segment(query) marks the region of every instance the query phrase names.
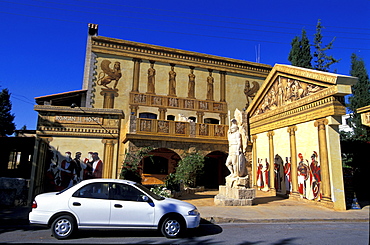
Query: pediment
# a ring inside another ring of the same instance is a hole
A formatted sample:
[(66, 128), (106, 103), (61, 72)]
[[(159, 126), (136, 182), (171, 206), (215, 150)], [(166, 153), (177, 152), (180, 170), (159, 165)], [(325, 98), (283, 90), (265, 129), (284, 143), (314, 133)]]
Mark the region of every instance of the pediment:
[(342, 96), (351, 93), (351, 87), (357, 80), (357, 78), (324, 72), (287, 65), (282, 65), (276, 64), (259, 90), (251, 104), (247, 110), (251, 117), (270, 112), (278, 109), (282, 109), (287, 106), (291, 107), (295, 104), (303, 104), (299, 102), (310, 100), (315, 100), (329, 95), (333, 95), (337, 94)]

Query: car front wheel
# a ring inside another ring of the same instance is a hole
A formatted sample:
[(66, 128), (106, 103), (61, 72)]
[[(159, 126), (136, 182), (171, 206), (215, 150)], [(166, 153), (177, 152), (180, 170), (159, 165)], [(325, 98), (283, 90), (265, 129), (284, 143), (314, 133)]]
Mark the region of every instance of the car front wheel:
[(169, 238), (177, 238), (182, 236), (183, 235), (186, 228), (184, 223), (181, 218), (177, 217), (167, 217), (162, 224), (161, 229), (162, 234), (166, 237)]
[(68, 215), (64, 215), (55, 219), (53, 223), (52, 224), (51, 229), (53, 236), (57, 239), (67, 239), (71, 237), (74, 233), (76, 229), (76, 225), (74, 220), (73, 217), (72, 217)]

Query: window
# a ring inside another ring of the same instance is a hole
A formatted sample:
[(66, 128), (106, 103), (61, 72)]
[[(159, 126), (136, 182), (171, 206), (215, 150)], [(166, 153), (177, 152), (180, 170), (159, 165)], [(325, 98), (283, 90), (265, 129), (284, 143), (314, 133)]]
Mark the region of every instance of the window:
[(204, 121), (204, 123), (209, 124), (219, 124), (219, 120), (212, 118), (205, 118)]
[(73, 197), (89, 198), (102, 199), (108, 199), (109, 193), (108, 188), (109, 184), (107, 183), (93, 183), (85, 186), (80, 189), (73, 194)]
[(139, 118), (144, 118), (153, 119), (157, 119), (157, 115), (153, 113), (139, 113)]
[(167, 115), (167, 120), (174, 121), (175, 120), (175, 116), (173, 115)]
[(143, 193), (134, 187), (129, 185), (121, 184), (112, 184), (111, 193), (111, 195), (112, 199), (116, 200), (129, 201), (144, 201), (142, 197), (144, 196), (144, 193)]
[(196, 122), (196, 117), (190, 117), (188, 118), (194, 122)]

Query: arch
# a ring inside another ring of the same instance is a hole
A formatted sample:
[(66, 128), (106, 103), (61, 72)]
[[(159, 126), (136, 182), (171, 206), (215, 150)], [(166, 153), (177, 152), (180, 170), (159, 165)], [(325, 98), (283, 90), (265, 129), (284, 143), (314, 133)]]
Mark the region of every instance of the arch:
[(226, 165), (225, 167), (225, 163), (227, 156), (227, 154), (223, 152), (219, 151), (213, 151), (205, 156), (204, 172), (197, 180), (197, 182), (199, 186), (203, 186), (207, 189), (218, 189), (220, 185), (224, 185), (225, 183), (225, 177), (229, 174)]
[(143, 167), (143, 185), (153, 185), (164, 184), (165, 179), (167, 175), (174, 172), (177, 165), (181, 158), (176, 152), (170, 149), (166, 148), (158, 148), (149, 152), (149, 156), (145, 157), (142, 161)]

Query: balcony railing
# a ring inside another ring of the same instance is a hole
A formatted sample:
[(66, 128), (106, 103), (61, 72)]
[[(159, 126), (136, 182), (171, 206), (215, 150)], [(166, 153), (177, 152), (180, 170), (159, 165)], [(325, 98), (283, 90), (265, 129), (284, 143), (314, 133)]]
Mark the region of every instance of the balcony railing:
[(210, 124), (200, 123), (181, 121), (176, 121), (162, 120), (142, 118), (136, 118), (135, 116), (131, 116), (126, 129), (126, 133), (134, 134), (155, 135), (165, 135), (175, 137), (205, 138), (216, 138), (222, 140), (227, 138), (228, 125)]

